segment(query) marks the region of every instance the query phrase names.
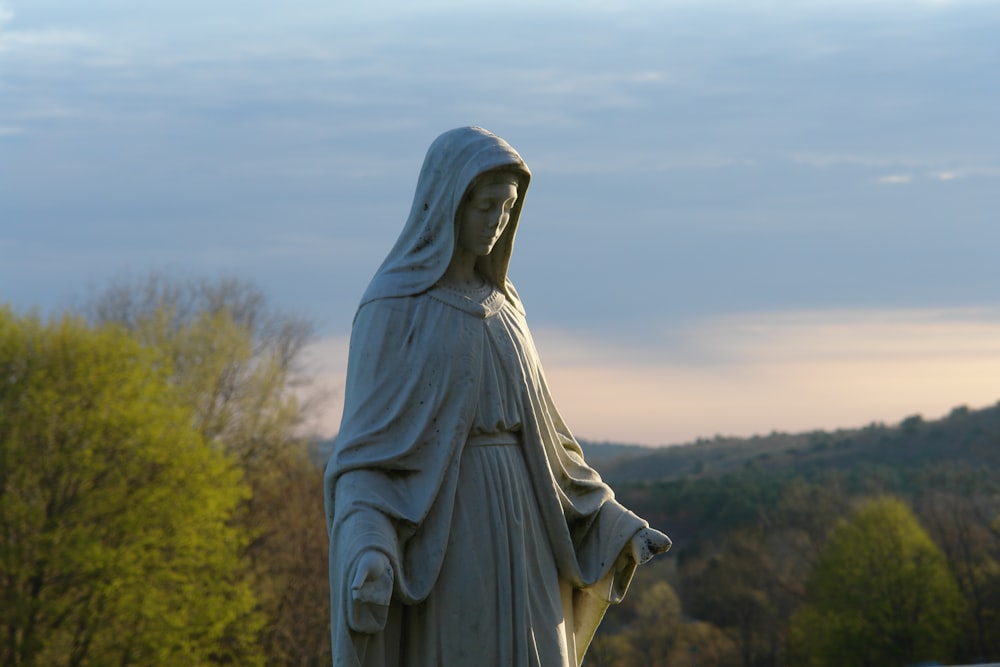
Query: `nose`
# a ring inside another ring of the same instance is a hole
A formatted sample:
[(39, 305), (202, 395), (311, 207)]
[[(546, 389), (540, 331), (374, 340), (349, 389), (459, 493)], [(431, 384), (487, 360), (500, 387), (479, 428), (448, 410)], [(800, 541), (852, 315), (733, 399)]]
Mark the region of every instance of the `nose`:
[(501, 207), (490, 213), (489, 224), (490, 230), (495, 230), (500, 227), (507, 214), (502, 207)]

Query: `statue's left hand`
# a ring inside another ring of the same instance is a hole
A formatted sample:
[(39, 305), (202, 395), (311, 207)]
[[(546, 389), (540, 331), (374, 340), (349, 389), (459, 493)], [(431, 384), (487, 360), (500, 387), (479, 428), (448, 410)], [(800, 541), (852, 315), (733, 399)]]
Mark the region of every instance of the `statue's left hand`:
[(633, 537), (630, 544), (632, 557), (637, 564), (641, 564), (647, 562), (656, 555), (667, 551), (670, 547), (672, 543), (669, 537), (662, 533), (652, 528), (647, 527), (640, 530)]

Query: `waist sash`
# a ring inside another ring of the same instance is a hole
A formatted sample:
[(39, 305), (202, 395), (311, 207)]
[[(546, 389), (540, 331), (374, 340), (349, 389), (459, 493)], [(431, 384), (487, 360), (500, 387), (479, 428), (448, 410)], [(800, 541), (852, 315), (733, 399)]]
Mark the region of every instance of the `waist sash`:
[(520, 444), (520, 436), (518, 432), (510, 431), (504, 432), (471, 435), (466, 444), (467, 447), (497, 446), (515, 446)]

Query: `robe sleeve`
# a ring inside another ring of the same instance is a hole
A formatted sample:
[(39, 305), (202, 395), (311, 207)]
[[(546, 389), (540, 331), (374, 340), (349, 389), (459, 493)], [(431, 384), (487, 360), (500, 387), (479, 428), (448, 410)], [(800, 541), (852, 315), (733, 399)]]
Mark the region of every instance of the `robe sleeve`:
[(572, 627), (578, 662), (582, 660), (609, 606), (620, 602), (624, 597), (637, 566), (629, 548), (631, 538), (648, 523), (617, 502), (611, 489), (585, 461), (579, 444), (569, 431), (552, 402), (542, 377), (540, 386), (549, 406), (548, 412), (557, 438), (558, 464), (562, 471), (559, 476), (563, 481), (560, 494), (575, 553), (581, 581), (572, 592)]
[[(325, 493), (330, 544), (330, 577), (335, 665), (359, 665), (377, 636), (352, 633), (347, 625), (350, 584), (358, 558), (367, 549), (378, 549), (388, 557), (394, 572), (393, 597), (408, 605), (425, 597), (434, 584), (443, 558), (457, 479), (460, 447), (465, 443), (472, 404), (463, 398), (479, 390), (469, 347), (461, 339), (466, 334), (461, 326), (449, 326), (447, 307), (420, 297), (375, 300), (359, 309), (352, 331), (343, 421), (326, 472)], [(459, 356), (445, 353), (456, 349), (467, 350)]]

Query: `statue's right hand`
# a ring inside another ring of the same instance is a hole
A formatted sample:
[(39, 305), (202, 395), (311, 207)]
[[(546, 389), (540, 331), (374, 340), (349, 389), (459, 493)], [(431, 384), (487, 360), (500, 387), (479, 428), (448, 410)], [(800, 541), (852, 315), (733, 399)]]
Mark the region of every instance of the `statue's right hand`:
[(393, 587), (393, 571), (389, 560), (382, 552), (375, 550), (367, 550), (358, 559), (351, 585), (351, 598), (348, 603), (348, 625), (354, 632), (370, 634), (384, 630)]

